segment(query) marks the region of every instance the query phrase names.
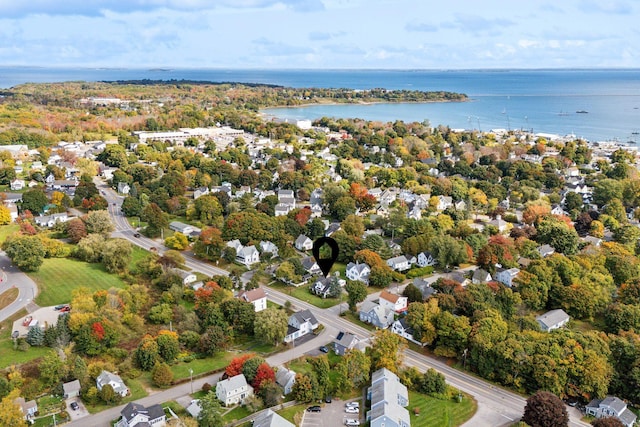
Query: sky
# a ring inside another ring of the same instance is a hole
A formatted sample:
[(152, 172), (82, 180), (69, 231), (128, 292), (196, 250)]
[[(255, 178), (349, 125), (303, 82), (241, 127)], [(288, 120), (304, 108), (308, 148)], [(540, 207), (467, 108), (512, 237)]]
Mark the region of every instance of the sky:
[(149, 68), (316, 69), (489, 69), (512, 68), (640, 68), (640, 2), (636, 0), (239, 0), (0, 0), (0, 65)]

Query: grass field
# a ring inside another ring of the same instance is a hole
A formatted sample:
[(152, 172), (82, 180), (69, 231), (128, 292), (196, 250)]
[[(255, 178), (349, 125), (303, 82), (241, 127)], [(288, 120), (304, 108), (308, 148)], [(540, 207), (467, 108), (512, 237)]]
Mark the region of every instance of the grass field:
[[(409, 405), (407, 408), (410, 413), (411, 426), (416, 427), (452, 427), (461, 425), (473, 416), (477, 409), (477, 403), (467, 395), (463, 395), (462, 402), (458, 402), (451, 400), (443, 400), (411, 391), (409, 393)], [(420, 410), (419, 415), (414, 415), (414, 410), (417, 406)]]
[(291, 422), (294, 423), (294, 419), (296, 415), (297, 414), (302, 412), (306, 409), (307, 405), (306, 404), (302, 404), (300, 405), (295, 405), (291, 407), (286, 408), (278, 412), (279, 415)]
[(7, 307), (10, 304), (14, 301), (15, 301), (19, 293), (19, 289), (15, 288), (11, 288), (1, 294), (0, 295), (0, 309)]
[[(140, 399), (144, 397), (148, 394), (141, 383), (137, 380), (125, 379), (125, 383), (128, 387), (131, 394), (125, 398), (120, 402), (122, 404), (134, 401)], [(85, 406), (90, 414), (94, 414), (113, 407), (105, 404), (90, 405), (85, 402)]]
[[(275, 289), (318, 307), (324, 309), (334, 306), (340, 302), (337, 298), (322, 298), (310, 293), (308, 285), (297, 287), (288, 286), (279, 282), (273, 282), (268, 285)], [(343, 300), (347, 300), (344, 297)]]
[(8, 236), (19, 230), (19, 225), (15, 224), (8, 224), (10, 225), (1, 226), (0, 229), (0, 244), (4, 242)]
[(106, 290), (112, 287), (123, 288), (124, 284), (118, 276), (107, 272), (101, 264), (92, 264), (81, 261), (65, 258), (51, 258), (44, 261), (38, 272), (28, 274), (37, 284), (41, 292), (36, 298), (36, 303), (41, 306), (48, 306), (70, 302), (72, 291), (81, 287), (85, 287), (92, 293), (98, 290)]
[(42, 357), (52, 350), (47, 347), (32, 347), (25, 351), (14, 350), (13, 341), (11, 338), (12, 325), (14, 321), (25, 316), (28, 313), (23, 309), (16, 313), (8, 319), (0, 323), (0, 369), (3, 369), (12, 365), (18, 365)]
[(239, 420), (248, 416), (252, 413), (244, 406), (237, 406), (228, 412), (223, 415), (223, 419), (226, 423), (230, 423), (230, 422)]
[(235, 355), (227, 351), (216, 356), (202, 359), (195, 359), (190, 362), (179, 362), (171, 366), (171, 371), (173, 372), (175, 380), (185, 379), (190, 378), (189, 368), (193, 370), (193, 375), (196, 376), (203, 373), (219, 370), (227, 366), (231, 360)]
[(145, 258), (150, 252), (146, 250), (135, 245), (132, 245), (132, 257), (128, 267), (131, 272), (135, 272), (136, 270), (136, 264), (141, 260)]

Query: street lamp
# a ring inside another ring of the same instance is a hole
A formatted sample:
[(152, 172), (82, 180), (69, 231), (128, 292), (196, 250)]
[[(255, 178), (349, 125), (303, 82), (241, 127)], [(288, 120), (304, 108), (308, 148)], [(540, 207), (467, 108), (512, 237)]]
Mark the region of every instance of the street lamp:
[(193, 394), (193, 369), (191, 368), (189, 368), (190, 375), (191, 389), (191, 394)]

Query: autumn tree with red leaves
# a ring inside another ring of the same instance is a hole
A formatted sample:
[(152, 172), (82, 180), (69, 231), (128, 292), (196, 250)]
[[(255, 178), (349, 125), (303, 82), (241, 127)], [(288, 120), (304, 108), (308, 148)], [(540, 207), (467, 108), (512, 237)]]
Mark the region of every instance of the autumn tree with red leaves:
[(254, 354), (245, 354), (240, 356), (233, 359), (226, 368), (225, 372), (228, 377), (232, 377), (238, 375), (242, 372), (242, 368), (245, 362), (255, 356)]
[(275, 373), (273, 369), (265, 362), (258, 366), (252, 385), (256, 393), (259, 393), (262, 385), (268, 382), (275, 382)]

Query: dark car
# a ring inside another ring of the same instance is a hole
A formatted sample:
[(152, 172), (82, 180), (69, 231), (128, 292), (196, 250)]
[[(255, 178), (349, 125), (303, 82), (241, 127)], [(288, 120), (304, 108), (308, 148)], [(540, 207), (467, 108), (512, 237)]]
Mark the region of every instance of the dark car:
[(325, 403), (332, 403), (332, 397), (330, 396), (326, 396), (324, 400)]
[(54, 307), (54, 310), (60, 310), (66, 306), (65, 304), (60, 304), (62, 305), (58, 305)]
[(327, 347), (326, 346), (323, 346), (319, 347), (319, 350), (324, 353), (328, 353), (329, 351)]
[(316, 405), (317, 406), (312, 406), (307, 408), (307, 412), (321, 412), (321, 407)]
[(134, 237), (138, 238), (141, 237), (140, 233), (134, 233)]
[(76, 410), (80, 407), (79, 406), (77, 402), (72, 402), (70, 405), (71, 409)]

